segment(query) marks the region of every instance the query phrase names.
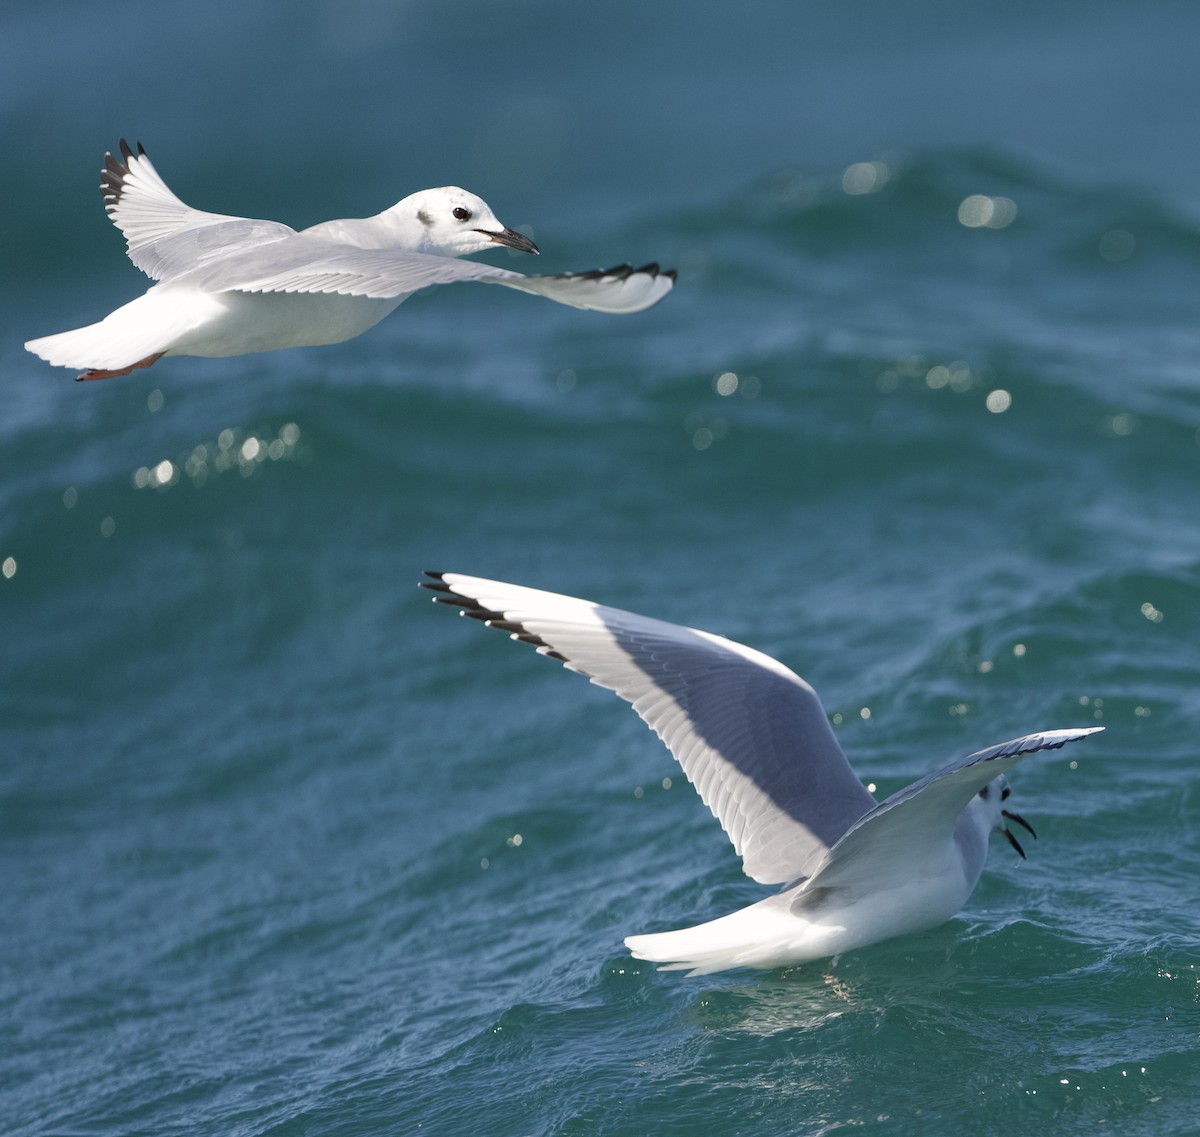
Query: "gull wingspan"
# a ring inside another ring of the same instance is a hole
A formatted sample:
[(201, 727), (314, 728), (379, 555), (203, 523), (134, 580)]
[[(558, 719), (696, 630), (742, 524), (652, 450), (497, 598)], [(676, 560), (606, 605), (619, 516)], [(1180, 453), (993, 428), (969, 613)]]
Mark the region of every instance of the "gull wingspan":
[(436, 600), (461, 607), (462, 612), (529, 644), (624, 698), (666, 744), (730, 838), (749, 876), (762, 883), (782, 883), (809, 875), (848, 828), (877, 804), (847, 763), (812, 687), (771, 657), (721, 637), (574, 598), (453, 573), (432, 573), (424, 586), (437, 592)]
[(193, 209), (176, 196), (158, 174), (139, 142), (135, 150), (121, 138), (119, 158), (106, 153), (101, 185), (106, 211), (126, 239), (129, 259), (152, 279), (192, 286), (205, 291), (325, 293), (399, 300), (426, 286), (472, 280), (514, 288), (582, 309), (619, 314), (635, 313), (655, 305), (672, 289), (676, 274), (653, 263), (635, 269), (628, 264), (585, 272), (531, 276), (481, 263), (400, 250), (356, 247), (313, 232), (301, 233), (279, 222), (216, 214)]
[(1058, 748), (1104, 729), (1093, 727), (1047, 731), (1024, 736), (966, 756), (898, 791), (850, 826), (809, 880), (809, 888), (853, 887), (857, 880), (872, 880), (874, 888), (891, 873), (908, 876), (911, 864), (924, 862), (932, 851), (950, 839), (957, 819), (974, 795), (993, 780), (1036, 752)]
[(126, 239), (129, 259), (154, 280), (168, 280), (232, 249), (277, 241), (296, 232), (289, 227), (277, 222), (215, 214), (193, 209), (178, 198), (166, 185), (138, 142), (136, 153), (123, 138), (119, 145), (121, 158), (106, 153), (101, 185), (106, 211)]
[(626, 315), (647, 308), (661, 300), (673, 286), (675, 274), (652, 263), (635, 269), (627, 265), (582, 273), (531, 276), (479, 262), (402, 250), (362, 248), (344, 245), (313, 233), (294, 233), (270, 244), (226, 253), (203, 264), (187, 275), (185, 282), (207, 291), (326, 293), (386, 299), (403, 298), (428, 286), (466, 281), (497, 284), (546, 297), (572, 307)]

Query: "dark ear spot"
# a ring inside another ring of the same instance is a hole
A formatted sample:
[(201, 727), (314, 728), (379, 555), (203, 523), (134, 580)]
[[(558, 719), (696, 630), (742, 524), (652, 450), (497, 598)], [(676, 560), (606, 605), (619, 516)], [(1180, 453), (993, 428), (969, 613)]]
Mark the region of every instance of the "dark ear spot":
[(982, 799), (987, 800), (990, 796), (990, 785), (986, 785), (979, 791), (979, 795)]
[(428, 212), (423, 209), (418, 211), (417, 216), (418, 221), (427, 228), (433, 224), (433, 217)]

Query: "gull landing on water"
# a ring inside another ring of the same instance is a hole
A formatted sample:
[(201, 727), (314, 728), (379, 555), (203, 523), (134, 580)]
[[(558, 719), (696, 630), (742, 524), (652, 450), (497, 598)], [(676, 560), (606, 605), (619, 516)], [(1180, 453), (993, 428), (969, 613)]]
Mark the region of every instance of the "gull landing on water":
[(1033, 828), (1004, 805), (1010, 794), (1006, 773), (1032, 753), (1060, 747), (1104, 728), (1042, 731), (982, 750), (938, 770), (878, 803), (851, 770), (812, 687), (773, 658), (722, 637), (561, 595), (453, 573), (428, 573), (435, 598), (535, 648), (625, 699), (666, 744), (730, 838), (748, 876), (761, 883), (783, 886), (776, 894), (722, 918), (677, 931), (631, 936), (624, 941), (635, 957), (698, 975), (739, 967), (772, 968), (830, 956), (905, 933), (927, 930), (954, 916), (971, 894), (983, 870), (991, 829), (1000, 829), (1024, 857), (1005, 821)]
[(29, 341), (24, 346), (53, 365), (84, 369), (79, 380), (122, 376), (171, 355), (222, 357), (292, 347), (331, 344), (354, 338), (379, 322), (417, 290), (432, 285), (474, 280), (514, 288), (582, 309), (625, 315), (649, 308), (671, 291), (676, 275), (652, 263), (636, 269), (627, 264), (606, 270), (535, 276), (455, 258), (501, 245), (537, 255), (535, 242), (502, 224), (483, 200), (455, 186), (416, 192), (375, 217), (331, 220), (298, 232), (281, 223), (215, 214), (193, 209), (176, 197), (157, 173), (139, 142), (136, 152), (122, 139), (119, 159), (108, 153), (101, 186), (107, 213), (126, 238), (128, 254), (135, 265), (157, 282), (144, 294), (93, 325)]

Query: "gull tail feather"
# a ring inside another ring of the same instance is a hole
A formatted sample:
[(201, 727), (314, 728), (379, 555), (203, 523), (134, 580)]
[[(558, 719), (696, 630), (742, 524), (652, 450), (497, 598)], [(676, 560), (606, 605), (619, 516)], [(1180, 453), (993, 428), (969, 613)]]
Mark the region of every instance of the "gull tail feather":
[(152, 291), (117, 309), (99, 322), (72, 330), (27, 341), (24, 348), (53, 365), (81, 369), (93, 368), (114, 370), (131, 366), (152, 355), (166, 353), (201, 322), (193, 311), (187, 315), (171, 311), (171, 305)]
[(703, 924), (674, 931), (629, 936), (623, 941), (635, 958), (661, 964), (660, 970), (688, 970), (689, 976), (705, 975), (737, 967), (768, 968), (805, 958), (804, 939), (812, 939), (812, 959), (828, 954), (823, 942), (829, 930), (798, 921), (789, 911), (789, 897), (777, 894), (746, 908)]

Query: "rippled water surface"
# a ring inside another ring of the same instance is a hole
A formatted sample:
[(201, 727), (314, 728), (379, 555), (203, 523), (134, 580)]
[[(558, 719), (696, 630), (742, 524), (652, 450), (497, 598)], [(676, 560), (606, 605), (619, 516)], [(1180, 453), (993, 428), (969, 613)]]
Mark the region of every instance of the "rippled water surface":
[[(1200, 162), (1194, 147), (1196, 13), (1185, 5), (1029, 5), (972, 14), (940, 2), (783, 13), (765, 7), (310, 3), (273, 10), (218, 3), (185, 14), (157, 5), (17, 5), (0, 51), (7, 178), (0, 460), (0, 856), (7, 896), (0, 928), (0, 1110), (6, 1133), (33, 1134), (747, 1134), (1032, 1132), (1190, 1134), (1200, 1105), (1197, 727), (1200, 723)], [(423, 569), (457, 570), (563, 591), (722, 633), (776, 655), (816, 685), (856, 770), (884, 796), (958, 754), (1031, 730), (1097, 723), (1106, 733), (1021, 766), (1013, 792), (1041, 837), (1023, 863), (1001, 842), (964, 913), (939, 929), (791, 970), (685, 979), (630, 960), (622, 936), (699, 922), (762, 896), (664, 749), (612, 696), (439, 606), (415, 588)], [(618, 320), (468, 285), (418, 295), (366, 336), (341, 346), (213, 361), (170, 359), (135, 377), (81, 386), (22, 351), (22, 340), (94, 320), (141, 288), (94, 190), (100, 154), (123, 134), (142, 139), (171, 186), (198, 207), (309, 222), (376, 211), (419, 186), (457, 182), (484, 196), (508, 225), (531, 225), (544, 254), (529, 272), (656, 259), (680, 268), (678, 288), (658, 309)]]

